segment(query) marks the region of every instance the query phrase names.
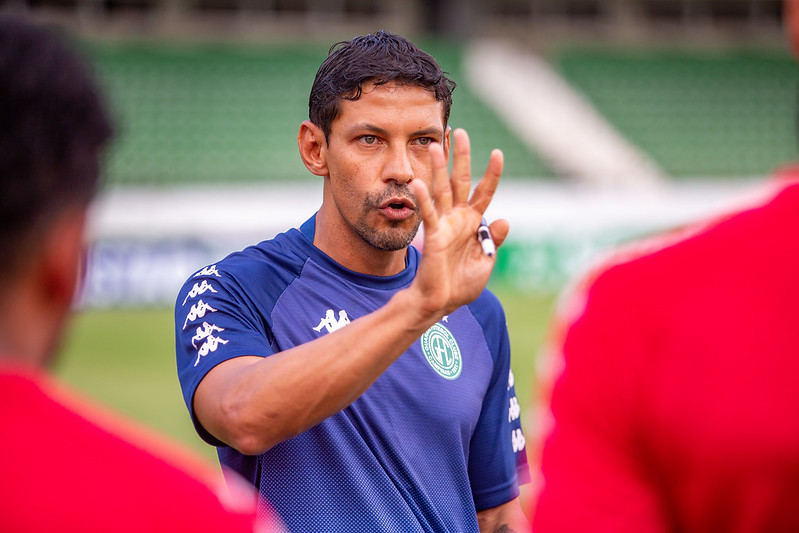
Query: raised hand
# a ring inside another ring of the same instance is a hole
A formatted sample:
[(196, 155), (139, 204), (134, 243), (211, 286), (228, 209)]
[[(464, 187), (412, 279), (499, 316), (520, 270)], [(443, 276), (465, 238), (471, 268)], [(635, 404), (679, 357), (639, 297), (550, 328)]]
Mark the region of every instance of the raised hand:
[[(471, 179), (470, 140), (465, 130), (457, 128), (453, 133), (454, 142), (452, 174), (448, 173), (447, 162), (441, 144), (435, 143), (430, 149), (433, 171), (432, 196), (423, 183), (415, 180), (410, 183), (415, 192), (424, 226), (423, 254), (417, 275), (411, 289), (418, 292), (419, 311), (425, 316), (442, 316), (476, 299), (487, 283), (497, 257), (485, 255), (477, 238), (477, 232), (481, 219), (492, 199), (502, 172), (503, 158), (501, 150), (493, 150), (486, 171), (470, 197)], [(489, 227), (497, 247), (503, 243), (510, 228), (506, 220), (497, 220)]]

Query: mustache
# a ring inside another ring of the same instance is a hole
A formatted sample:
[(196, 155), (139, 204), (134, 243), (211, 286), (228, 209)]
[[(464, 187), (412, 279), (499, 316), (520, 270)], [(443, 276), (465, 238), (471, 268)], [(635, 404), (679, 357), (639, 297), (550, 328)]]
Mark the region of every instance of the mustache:
[(415, 211), (418, 211), (418, 206), (416, 197), (411, 187), (406, 184), (399, 184), (393, 181), (386, 184), (386, 188), (377, 194), (371, 195), (367, 199), (370, 204), (374, 206), (378, 206), (388, 200), (395, 198), (406, 198), (412, 202)]

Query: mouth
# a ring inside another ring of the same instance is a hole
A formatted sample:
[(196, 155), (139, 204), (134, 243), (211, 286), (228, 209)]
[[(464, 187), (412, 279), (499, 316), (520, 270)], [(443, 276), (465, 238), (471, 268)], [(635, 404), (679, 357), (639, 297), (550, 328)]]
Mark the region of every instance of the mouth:
[(416, 211), (416, 207), (414, 202), (408, 198), (393, 197), (380, 204), (379, 209), (383, 214), (385, 216), (391, 220), (395, 220), (399, 221), (404, 220), (412, 216)]

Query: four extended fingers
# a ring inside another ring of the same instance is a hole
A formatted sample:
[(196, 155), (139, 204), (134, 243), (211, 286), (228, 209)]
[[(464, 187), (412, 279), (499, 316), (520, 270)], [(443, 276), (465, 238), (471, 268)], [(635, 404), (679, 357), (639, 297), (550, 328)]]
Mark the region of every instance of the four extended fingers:
[(487, 169), (483, 177), (476, 187), (471, 199), (469, 197), (471, 186), (471, 167), (470, 144), (467, 132), (462, 127), (453, 131), (454, 140), (452, 174), (448, 172), (448, 163), (443, 151), (443, 146), (439, 143), (434, 143), (430, 150), (433, 169), (433, 193), (437, 209), (442, 213), (449, 213), (453, 206), (466, 203), (477, 209), (481, 214), (485, 212), (497, 187), (503, 167), (503, 153), (497, 149), (492, 151)]
[[(497, 149), (493, 150), (484, 176), (477, 185), (470, 200), (469, 195), (471, 184), (471, 163), (469, 138), (465, 130), (459, 128), (453, 131), (454, 142), (452, 174), (448, 173), (448, 163), (441, 144), (436, 142), (431, 146), (430, 151), (433, 174), (433, 198), (419, 182), (414, 186), (423, 221), (428, 231), (435, 231), (439, 225), (438, 215), (451, 212), (453, 206), (467, 203), (481, 214), (485, 212), (495, 193), (503, 168), (503, 153)], [(502, 241), (507, 233), (506, 221), (498, 226), (492, 225), (491, 231)]]

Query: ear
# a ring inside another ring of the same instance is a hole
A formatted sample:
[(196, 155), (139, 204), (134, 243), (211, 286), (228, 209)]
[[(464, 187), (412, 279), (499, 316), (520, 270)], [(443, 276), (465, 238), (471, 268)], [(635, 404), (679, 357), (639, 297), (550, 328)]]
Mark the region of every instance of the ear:
[(319, 176), (327, 176), (328, 172), (326, 161), (326, 151), (327, 145), (324, 133), (320, 127), (308, 120), (302, 122), (298, 135), (298, 148), (303, 162), (310, 172)]
[(451, 127), (447, 126), (445, 130), (443, 146), (444, 155), (446, 160), (449, 161), (450, 145), (450, 139)]
[(53, 308), (59, 307), (69, 311), (78, 285), (82, 278), (85, 243), (86, 210), (82, 209), (69, 209), (59, 216), (53, 222), (43, 241), (40, 268), (42, 294)]

